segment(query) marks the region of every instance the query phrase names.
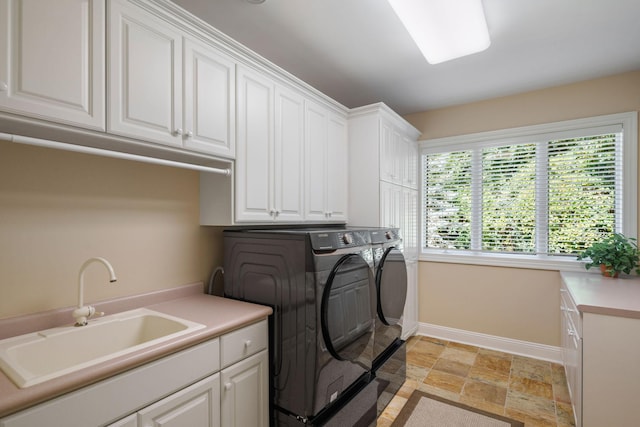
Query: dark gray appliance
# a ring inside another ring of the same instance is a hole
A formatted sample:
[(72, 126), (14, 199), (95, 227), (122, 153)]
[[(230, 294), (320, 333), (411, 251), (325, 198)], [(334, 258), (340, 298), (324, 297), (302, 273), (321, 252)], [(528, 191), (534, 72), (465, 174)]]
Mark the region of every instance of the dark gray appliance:
[(376, 307), (373, 258), (368, 231), (334, 230), (270, 230), (225, 230), (224, 238), (225, 297), (272, 306), (274, 312), (270, 319), (270, 358), (272, 425), (285, 426), (309, 425), (362, 426), (376, 425), (377, 386), (371, 382), (371, 370), (373, 366), (373, 343)]
[(402, 252), (402, 240), (399, 230), (395, 228), (377, 228), (369, 230), (374, 257), (374, 262), (377, 304), (376, 309), (377, 317), (374, 338), (374, 352), (373, 373), (378, 383), (379, 392), (378, 407), (378, 414), (383, 410), (403, 384), (406, 378), (406, 344), (402, 338), (402, 317), (405, 305), (407, 292), (407, 273), (405, 259)]

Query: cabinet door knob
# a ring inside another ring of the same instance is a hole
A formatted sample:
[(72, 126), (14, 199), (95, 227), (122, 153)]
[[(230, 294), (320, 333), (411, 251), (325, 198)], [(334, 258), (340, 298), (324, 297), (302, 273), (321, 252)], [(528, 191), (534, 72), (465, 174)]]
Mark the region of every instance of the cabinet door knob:
[(6, 82), (0, 81), (0, 92), (4, 92), (8, 90), (8, 86)]
[(250, 340), (246, 340), (244, 344), (245, 346), (245, 348), (249, 348), (252, 344), (252, 341)]
[(193, 136), (193, 132), (191, 131), (187, 131), (185, 135), (188, 138), (192, 138)]
[(176, 130), (175, 128), (174, 134), (178, 136), (183, 134), (183, 129), (181, 128), (177, 128)]
[(229, 383), (225, 383), (224, 388), (226, 391), (230, 391), (232, 389), (233, 385), (231, 382), (227, 382)]

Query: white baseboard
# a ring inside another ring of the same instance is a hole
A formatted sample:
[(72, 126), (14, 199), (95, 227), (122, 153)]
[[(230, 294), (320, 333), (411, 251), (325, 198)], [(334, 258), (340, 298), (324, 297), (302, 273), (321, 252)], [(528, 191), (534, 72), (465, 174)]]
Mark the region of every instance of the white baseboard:
[(562, 364), (562, 357), (561, 348), (542, 344), (490, 335), (447, 327), (424, 323), (420, 323), (418, 329), (417, 334), (476, 346), (505, 352)]

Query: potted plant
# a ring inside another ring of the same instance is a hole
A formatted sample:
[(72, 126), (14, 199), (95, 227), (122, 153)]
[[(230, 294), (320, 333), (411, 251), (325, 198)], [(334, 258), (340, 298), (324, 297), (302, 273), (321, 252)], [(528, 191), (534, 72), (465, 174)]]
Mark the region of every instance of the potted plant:
[(621, 271), (629, 275), (633, 269), (638, 274), (640, 274), (640, 252), (637, 245), (636, 239), (626, 237), (622, 234), (616, 233), (599, 242), (597, 242), (578, 255), (578, 261), (589, 257), (590, 261), (585, 264), (585, 268), (589, 269), (594, 266), (600, 266), (603, 275), (609, 277), (617, 277)]

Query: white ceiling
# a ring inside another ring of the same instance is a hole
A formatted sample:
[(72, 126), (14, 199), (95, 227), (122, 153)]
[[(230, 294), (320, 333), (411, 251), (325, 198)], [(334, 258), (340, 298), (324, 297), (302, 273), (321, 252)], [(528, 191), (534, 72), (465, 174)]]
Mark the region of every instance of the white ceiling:
[(492, 45), (484, 52), (436, 65), (428, 64), (396, 16), (386, 0), (269, 0), (257, 5), (244, 0), (173, 0), (178, 4), (233, 38), (349, 108), (382, 101), (401, 114), (405, 114), (502, 96), (640, 69), (640, 0), (483, 0)]

